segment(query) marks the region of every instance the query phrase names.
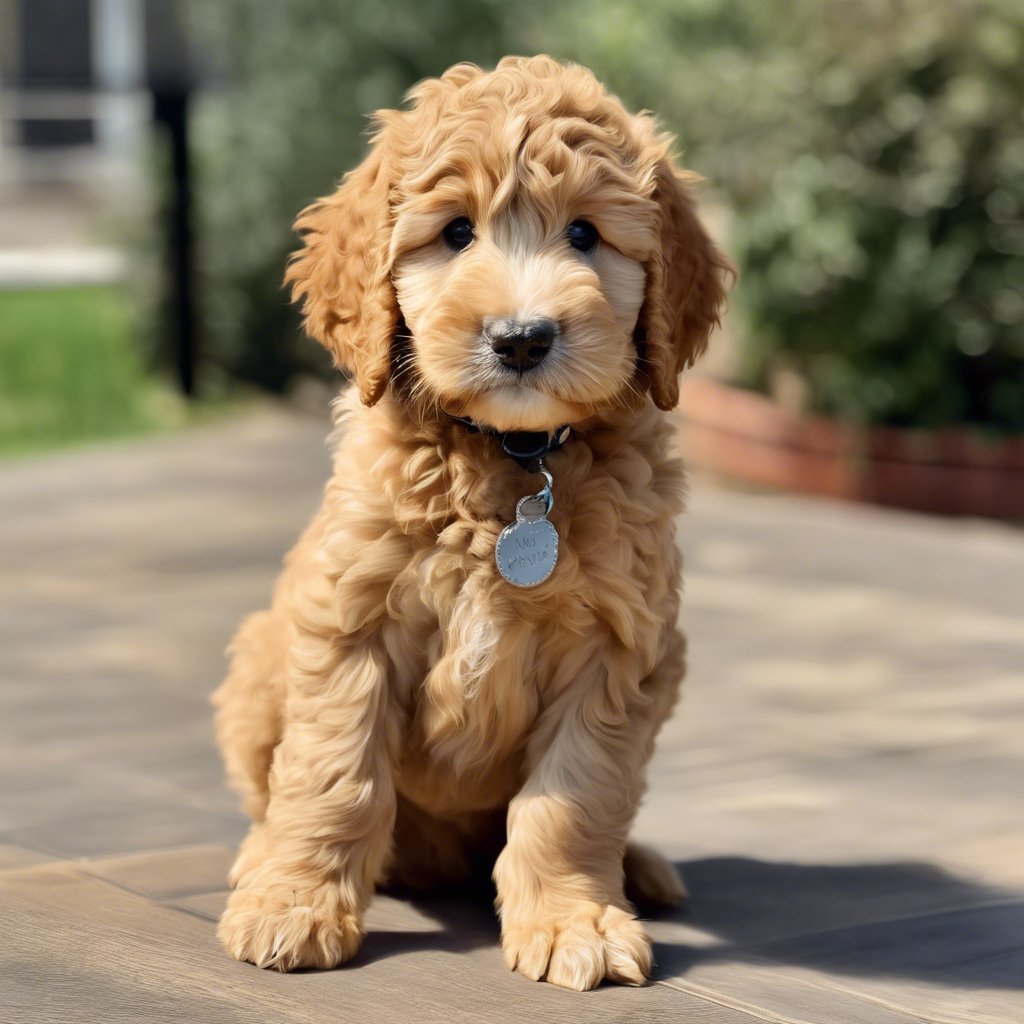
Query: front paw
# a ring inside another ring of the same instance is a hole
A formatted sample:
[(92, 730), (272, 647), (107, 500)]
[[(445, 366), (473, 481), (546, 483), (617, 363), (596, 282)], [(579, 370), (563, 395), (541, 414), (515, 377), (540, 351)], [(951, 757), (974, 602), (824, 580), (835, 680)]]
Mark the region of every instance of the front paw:
[(616, 907), (597, 904), (583, 904), (571, 914), (542, 916), (533, 920), (506, 924), (502, 939), (505, 960), (510, 969), (518, 971), (534, 981), (546, 976), (547, 982), (579, 991), (593, 989), (604, 979), (628, 985), (642, 985), (650, 973), (652, 962), (651, 945), (639, 922), (628, 913)]
[(232, 893), (218, 928), (218, 936), (230, 955), (239, 960), (252, 962), (260, 967), (286, 971), (302, 968), (331, 968), (350, 959), (358, 949), (365, 935), (359, 916), (342, 900), (338, 883), (327, 883), (299, 888), (283, 883), (274, 883), (262, 887), (238, 889)]

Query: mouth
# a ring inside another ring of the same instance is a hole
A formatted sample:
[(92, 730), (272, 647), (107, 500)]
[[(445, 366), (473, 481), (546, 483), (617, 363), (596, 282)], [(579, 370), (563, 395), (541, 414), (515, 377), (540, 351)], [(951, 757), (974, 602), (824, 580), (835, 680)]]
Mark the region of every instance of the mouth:
[(420, 368), (419, 378), (447, 413), (498, 432), (552, 432), (563, 426), (580, 423), (616, 401), (619, 393), (608, 387), (601, 371), (569, 358), (567, 353), (554, 345), (539, 364), (526, 367), (506, 366), (489, 346), (480, 345), (460, 367), (457, 346), (443, 348), (439, 343), (429, 351), (437, 361)]
[(546, 392), (531, 386), (527, 381), (517, 381), (513, 383), (498, 384), (477, 394), (463, 404), (465, 412), (474, 422), (485, 425), (498, 431), (525, 431), (549, 433), (568, 423), (576, 422), (580, 417), (578, 408)]
[(543, 388), (538, 386), (541, 382), (544, 372), (539, 368), (535, 368), (523, 370), (518, 370), (507, 368), (500, 368), (494, 374), (495, 380), (491, 388), (518, 388), (544, 392)]

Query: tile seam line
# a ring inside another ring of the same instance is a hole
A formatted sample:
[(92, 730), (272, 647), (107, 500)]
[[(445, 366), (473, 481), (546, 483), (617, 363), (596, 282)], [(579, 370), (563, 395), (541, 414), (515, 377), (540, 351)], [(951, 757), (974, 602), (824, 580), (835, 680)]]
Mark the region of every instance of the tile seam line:
[(757, 1020), (767, 1022), (767, 1024), (812, 1024), (803, 1018), (795, 1018), (776, 1014), (765, 1008), (756, 1006), (739, 999), (733, 998), (702, 986), (673, 979), (660, 979), (655, 983), (668, 988), (735, 1011), (743, 1013)]
[[(664, 980), (658, 983), (748, 1014), (771, 1024), (821, 1024), (821, 1022), (807, 1017), (791, 1017), (777, 1014), (765, 1007), (760, 1007), (687, 982)], [(897, 1012), (923, 1024), (963, 1024), (962, 1019), (924, 1015), (905, 1006), (831, 983), (823, 984), (811, 979), (789, 977), (789, 981), (794, 981), (802, 987), (825, 993), (840, 993), (859, 1002)], [(761, 966), (778, 967), (782, 966), (766, 959)]]
[(230, 848), (223, 844), (193, 844), (116, 854), (106, 854), (94, 857), (66, 857), (56, 856), (51, 860), (35, 864), (19, 865), (0, 870), (0, 881), (8, 874), (47, 867), (63, 866), (79, 875), (109, 884), (120, 890), (159, 902), (224, 891), (220, 888), (192, 890), (156, 898), (151, 894), (92, 872), (87, 869), (92, 865), (108, 861), (115, 861), (150, 854), (177, 854), (191, 851), (225, 849), (230, 852)]
[(77, 856), (57, 856), (58, 862), (84, 866), (110, 861), (133, 859), (143, 857), (171, 855), (202, 851), (210, 852), (223, 851), (234, 857), (233, 847), (229, 843), (213, 842), (203, 842), (154, 847), (117, 852)]

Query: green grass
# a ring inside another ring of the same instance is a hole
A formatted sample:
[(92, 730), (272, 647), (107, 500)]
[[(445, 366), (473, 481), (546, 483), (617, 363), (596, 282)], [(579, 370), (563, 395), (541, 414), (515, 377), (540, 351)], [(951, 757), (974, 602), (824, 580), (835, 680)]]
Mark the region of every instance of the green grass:
[(35, 451), (89, 440), (125, 436), (183, 424), (193, 415), (167, 385), (146, 370), (127, 291), (117, 286), (91, 286), (25, 291), (0, 291), (0, 456)]

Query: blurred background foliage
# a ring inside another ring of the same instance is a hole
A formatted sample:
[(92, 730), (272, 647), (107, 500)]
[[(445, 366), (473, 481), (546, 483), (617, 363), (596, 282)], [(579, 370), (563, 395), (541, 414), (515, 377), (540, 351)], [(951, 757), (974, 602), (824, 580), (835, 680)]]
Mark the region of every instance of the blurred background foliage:
[(825, 18), (825, 5), (810, 6), (804, 60), (807, 76), (795, 135), (778, 154), (771, 173), (749, 197), (733, 191), (740, 207), (734, 249), (744, 271), (744, 304), (749, 313), (744, 371), (749, 381), (764, 388), (779, 366), (794, 369), (806, 382), (815, 408), (853, 420), (928, 427), (964, 421), (1002, 430), (1024, 430), (1024, 4), (950, 1), (936, 4), (906, 1), (889, 5), (840, 5)]
[(115, 286), (87, 286), (45, 290), (0, 290), (0, 455), (26, 452), (87, 437), (107, 437), (153, 429), (162, 422), (164, 392), (146, 376), (144, 363), (134, 338), (132, 316), (122, 288)]
[(295, 214), (362, 158), (367, 112), (396, 104), (409, 85), (462, 59), (489, 66), (506, 53), (546, 53), (588, 64), (631, 107), (653, 109), (678, 137), (684, 161), (709, 179), (704, 194), (727, 207), (732, 230), (725, 242), (742, 270), (736, 300), (741, 382), (771, 392), (781, 374), (798, 381), (807, 407), (857, 422), (920, 426), (963, 423), (1024, 433), (1024, 6), (1017, 0), (760, 0), (663, 0), (659, 3), (510, 0), (403, 0), (385, 5), (364, 0), (302, 0), (276, 5), (258, 0), (210, 0), (189, 7), (195, 32), (219, 53), (227, 75), (220, 89), (206, 91), (193, 121), (201, 201), (202, 276), (208, 356), (229, 373), (281, 392), (298, 373), (325, 369), (323, 355), (299, 337), (296, 317), (279, 286)]

